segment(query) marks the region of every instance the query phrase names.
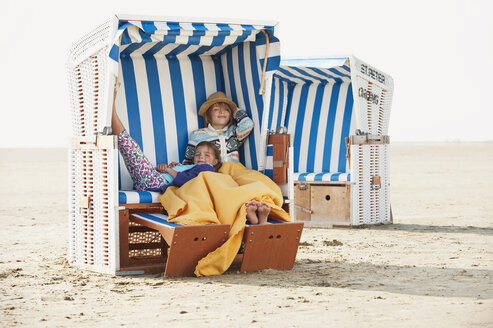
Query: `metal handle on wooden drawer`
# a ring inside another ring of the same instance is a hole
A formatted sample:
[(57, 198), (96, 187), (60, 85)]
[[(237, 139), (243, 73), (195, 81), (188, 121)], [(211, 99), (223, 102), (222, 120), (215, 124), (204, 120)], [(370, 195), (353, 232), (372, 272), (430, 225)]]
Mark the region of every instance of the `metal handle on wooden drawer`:
[(313, 212), (312, 210), (296, 204), (294, 204), (294, 207), (299, 209), (307, 213), (312, 214)]

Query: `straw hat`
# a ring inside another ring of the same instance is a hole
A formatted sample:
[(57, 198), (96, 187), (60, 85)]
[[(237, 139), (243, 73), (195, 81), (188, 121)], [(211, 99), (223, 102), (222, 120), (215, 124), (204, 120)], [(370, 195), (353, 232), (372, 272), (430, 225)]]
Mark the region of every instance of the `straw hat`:
[(237, 109), (237, 105), (225, 95), (225, 93), (219, 91), (212, 94), (208, 97), (207, 101), (202, 104), (199, 110), (198, 114), (204, 117), (207, 111), (213, 104), (221, 102), (228, 104), (231, 110), (233, 117)]

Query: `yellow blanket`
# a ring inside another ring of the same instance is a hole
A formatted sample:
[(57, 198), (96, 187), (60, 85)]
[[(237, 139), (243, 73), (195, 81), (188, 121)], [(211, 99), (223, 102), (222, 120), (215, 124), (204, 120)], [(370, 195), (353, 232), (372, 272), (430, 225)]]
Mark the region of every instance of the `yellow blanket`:
[(282, 221), (291, 221), (290, 216), (282, 209), (283, 199), (280, 188), (271, 179), (259, 172), (245, 168), (242, 164), (226, 162), (222, 166), (218, 173), (214, 172), (203, 172), (179, 188), (175, 187), (169, 187), (164, 194), (158, 198), (169, 215), (168, 221), (184, 225), (227, 224), (231, 226), (228, 240), (224, 244), (201, 260), (196, 267), (195, 274), (199, 276), (219, 275), (226, 271), (233, 261), (241, 245), (246, 219), (246, 208), (245, 203), (253, 199), (266, 202), (271, 206), (270, 218)]

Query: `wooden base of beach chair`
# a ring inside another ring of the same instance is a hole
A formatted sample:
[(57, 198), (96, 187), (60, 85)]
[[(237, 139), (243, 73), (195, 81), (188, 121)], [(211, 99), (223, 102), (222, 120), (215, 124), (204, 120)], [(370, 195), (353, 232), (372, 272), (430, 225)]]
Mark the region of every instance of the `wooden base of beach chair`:
[(229, 225), (214, 225), (184, 226), (167, 223), (166, 216), (159, 214), (145, 215), (147, 214), (135, 214), (130, 217), (131, 221), (155, 230), (159, 232), (167, 245), (166, 264), (164, 272), (164, 276), (168, 277), (179, 276), (193, 276), (198, 261), (223, 244), (227, 240), (229, 229)]
[(351, 227), (350, 216), (350, 184), (329, 184), (326, 182), (299, 182), (295, 184), (295, 202), (296, 220), (305, 222), (307, 227)]
[(242, 272), (252, 272), (266, 269), (289, 270), (293, 268), (303, 228), (303, 223), (278, 223), (272, 224), (246, 226), (243, 239), (244, 247), (240, 270)]
[(157, 231), (130, 221), (130, 215), (137, 213), (162, 213), (163, 211), (161, 204), (151, 204), (125, 204), (124, 209), (120, 209), (119, 214), (119, 249), (120, 269), (115, 273), (119, 275), (134, 274), (154, 274), (163, 273), (165, 266), (167, 245), (164, 240)]

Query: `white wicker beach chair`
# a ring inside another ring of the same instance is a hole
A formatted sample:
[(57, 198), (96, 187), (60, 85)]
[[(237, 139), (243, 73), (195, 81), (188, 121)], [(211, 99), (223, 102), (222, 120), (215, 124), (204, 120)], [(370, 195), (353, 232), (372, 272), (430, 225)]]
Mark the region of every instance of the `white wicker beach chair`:
[[(73, 46), (69, 56), (68, 67), (73, 117), (73, 142), (70, 152), (70, 184), (69, 217), (70, 228), (69, 263), (112, 274), (162, 272), (167, 259), (167, 271), (177, 275), (187, 274), (170, 267), (173, 244), (169, 236), (169, 225), (144, 220), (140, 213), (158, 213), (163, 211), (155, 193), (133, 191), (130, 176), (119, 157), (114, 136), (106, 135), (106, 127), (110, 125), (113, 89), (117, 82), (121, 83), (116, 101), (118, 115), (130, 134), (139, 144), (146, 156), (154, 163), (182, 161), (189, 133), (199, 127), (201, 118), (197, 115), (198, 107), (213, 91), (223, 91), (242, 108), (246, 109), (256, 127), (241, 151), (240, 157), (245, 166), (254, 169), (263, 169), (265, 161), (267, 134), (265, 122), (270, 105), (258, 91), (265, 88), (264, 82), (279, 66), (279, 43), (274, 34), (277, 23), (267, 22), (200, 21), (187, 19), (144, 17), (118, 15), (93, 31)], [(303, 223), (288, 224), (252, 227), (256, 232), (266, 231), (264, 240), (257, 239), (256, 243), (263, 243), (263, 251), (259, 252), (255, 247), (245, 247), (243, 271), (251, 271), (267, 268), (289, 269), (293, 266)], [(272, 228), (284, 233), (275, 233), (292, 245), (288, 264), (271, 261), (281, 245), (273, 236)], [(194, 239), (223, 239), (224, 231), (220, 228), (213, 231), (198, 231)], [(180, 227), (180, 231), (192, 231), (195, 227)], [(195, 254), (189, 260), (196, 263)]]
[(390, 76), (351, 55), (343, 58), (323, 58), (283, 60), (279, 69), (274, 74), (267, 90), (271, 98), (268, 121), (268, 129), (274, 131), (283, 126), (291, 136), (291, 153), (289, 157), (289, 170), (285, 168), (286, 164), (279, 161), (268, 160), (266, 174), (270, 175), (273, 168), (282, 169), (286, 172), (288, 182), (284, 187), (291, 201), (290, 205), (297, 221), (304, 221), (310, 226), (359, 225), (391, 222), (390, 197), (389, 146), (388, 128), (393, 90), (393, 80)]

